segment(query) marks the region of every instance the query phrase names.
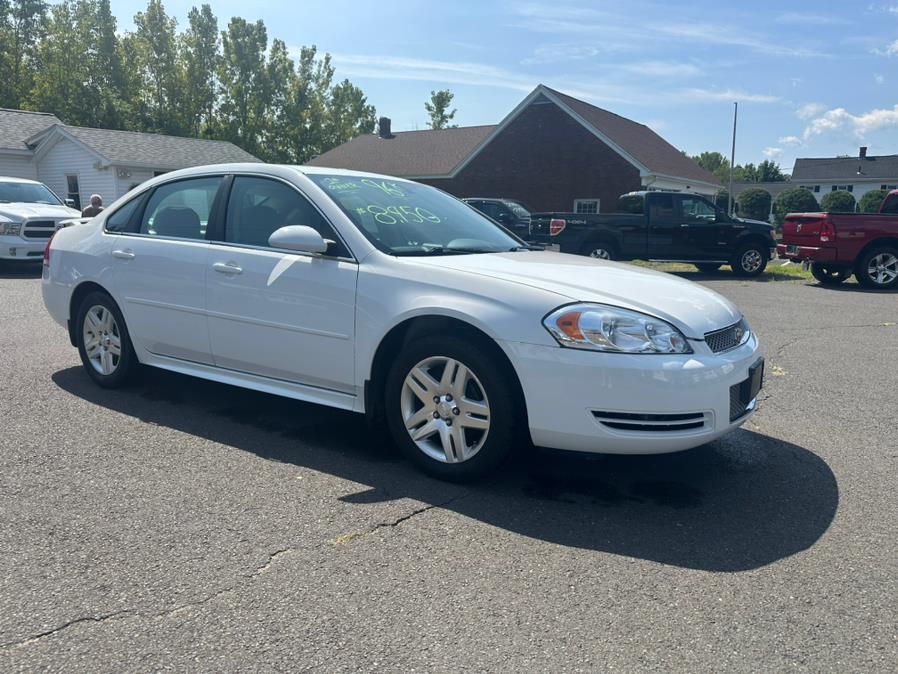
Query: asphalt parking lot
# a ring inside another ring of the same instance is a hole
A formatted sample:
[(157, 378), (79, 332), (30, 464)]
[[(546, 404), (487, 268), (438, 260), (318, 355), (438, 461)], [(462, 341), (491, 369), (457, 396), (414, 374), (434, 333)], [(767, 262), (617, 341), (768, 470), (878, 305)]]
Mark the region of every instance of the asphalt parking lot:
[(282, 670), (491, 671), (700, 670), (894, 671), (898, 654), (898, 294), (865, 293), (852, 284), (832, 290), (807, 281), (746, 281), (687, 274), (737, 302), (763, 341), (768, 371), (761, 410), (738, 433), (690, 452), (658, 457), (583, 457), (540, 454), (522, 459), (500, 478), (470, 487), (440, 483), (418, 474), (353, 415), (158, 371), (145, 373), (140, 383), (124, 391), (101, 391), (82, 373), (76, 351), (42, 308), (38, 271), (2, 267), (0, 285), (0, 671)]

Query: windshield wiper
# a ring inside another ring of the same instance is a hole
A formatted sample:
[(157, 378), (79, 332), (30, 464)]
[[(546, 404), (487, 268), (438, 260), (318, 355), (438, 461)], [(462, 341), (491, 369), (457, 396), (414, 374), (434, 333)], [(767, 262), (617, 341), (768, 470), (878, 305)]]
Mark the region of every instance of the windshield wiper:
[(442, 255), (465, 254), (492, 253), (501, 252), (502, 250), (470, 247), (471, 248), (461, 247), (452, 247), (436, 246), (417, 251), (407, 251), (395, 254), (402, 256), (421, 256)]
[(529, 251), (540, 251), (545, 249), (542, 247), (530, 245), (524, 244), (526, 245), (516, 246), (509, 249), (508, 248), (508, 252)]

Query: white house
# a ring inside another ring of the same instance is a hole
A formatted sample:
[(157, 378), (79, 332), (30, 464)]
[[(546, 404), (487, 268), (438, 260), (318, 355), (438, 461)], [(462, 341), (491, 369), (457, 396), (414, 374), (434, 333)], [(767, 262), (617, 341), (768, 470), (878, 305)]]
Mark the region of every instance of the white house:
[(796, 158), (791, 180), (792, 186), (801, 187), (813, 192), (818, 201), (828, 192), (842, 190), (850, 192), (858, 202), (869, 191), (881, 189), (898, 189), (898, 155), (868, 156), (866, 147), (861, 147), (857, 157), (817, 158)]
[(169, 136), (156, 134), (67, 126), (52, 114), (17, 110), (0, 109), (0, 175), (41, 180), (62, 198), (73, 198), (79, 208), (86, 204), (91, 194), (98, 193), (107, 204), (140, 183), (161, 173), (191, 166), (232, 162), (255, 162), (260, 160), (229, 142)]

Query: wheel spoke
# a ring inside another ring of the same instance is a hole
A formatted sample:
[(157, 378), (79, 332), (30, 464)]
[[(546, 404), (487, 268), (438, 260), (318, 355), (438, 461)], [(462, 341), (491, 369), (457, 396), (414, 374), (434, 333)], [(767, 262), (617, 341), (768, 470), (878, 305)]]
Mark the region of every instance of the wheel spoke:
[(468, 447), (465, 438), (464, 429), (457, 424), (450, 427), (450, 433), (453, 443), (455, 456), (457, 461), (461, 461), (465, 460)]
[(439, 430), (440, 439), (447, 463), (453, 463), (458, 461), (452, 443), (452, 429), (444, 424), (441, 424)]
[(85, 344), (85, 351), (88, 357), (89, 358), (94, 358), (99, 354), (100, 346), (99, 341), (95, 341), (90, 344)]
[(405, 421), (406, 428), (411, 432), (414, 432), (422, 423), (433, 421), (433, 411), (432, 407), (424, 406), (407, 419)]
[(86, 314), (85, 318), (85, 322), (88, 323), (90, 331), (95, 334), (102, 328), (100, 322), (95, 314), (95, 310), (92, 310)]
[(432, 403), (433, 399), (436, 395), (439, 384), (423, 367), (417, 367), (410, 373), (406, 379), (406, 383), (409, 387), (422, 402), (426, 404)]
[(480, 430), (487, 430), (490, 424), (489, 417), (473, 416), (464, 414), (459, 417), (459, 425), (465, 428)]
[(107, 375), (113, 371), (114, 367), (113, 361), (112, 354), (107, 351), (103, 351), (100, 355), (100, 365), (101, 363), (102, 374)]
[(440, 430), (437, 420), (431, 419), (422, 426), (414, 430), (409, 431), (412, 439), (416, 442), (424, 440)]
[(121, 352), (121, 345), (120, 338), (116, 336), (110, 336), (110, 342), (108, 346), (109, 352), (115, 356), (120, 356)]

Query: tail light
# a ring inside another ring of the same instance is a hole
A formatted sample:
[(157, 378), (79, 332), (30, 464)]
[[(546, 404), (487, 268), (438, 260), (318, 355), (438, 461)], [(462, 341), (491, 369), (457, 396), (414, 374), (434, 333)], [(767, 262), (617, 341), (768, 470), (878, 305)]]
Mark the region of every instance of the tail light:
[(566, 220), (562, 219), (550, 219), (549, 226), (549, 234), (553, 237), (558, 235), (565, 229), (566, 225)]
[(821, 223), (819, 238), (821, 242), (830, 242), (835, 240), (836, 236), (834, 225), (828, 219), (824, 219)]
[(55, 232), (48, 240), (43, 253), (43, 266), (48, 267), (50, 263), (50, 258), (51, 244), (55, 234)]

